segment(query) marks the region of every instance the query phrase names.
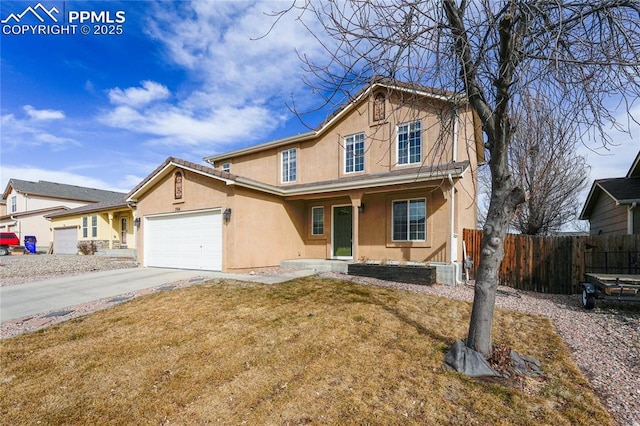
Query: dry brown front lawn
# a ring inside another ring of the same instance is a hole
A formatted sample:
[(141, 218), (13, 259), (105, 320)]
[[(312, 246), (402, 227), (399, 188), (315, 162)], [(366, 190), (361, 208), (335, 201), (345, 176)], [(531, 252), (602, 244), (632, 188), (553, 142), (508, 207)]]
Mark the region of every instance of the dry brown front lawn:
[(307, 278), (273, 286), (223, 281), (153, 295), (31, 334), (1, 341), (0, 416), (3, 424), (306, 424), (354, 424), (605, 425), (614, 423), (571, 360), (570, 353), (547, 319), (518, 313), (497, 311), (496, 332), (498, 343), (542, 360), (546, 378), (511, 381), (474, 379), (442, 370), (444, 355), (451, 343), (467, 333), (470, 304), (431, 296), (317, 278)]

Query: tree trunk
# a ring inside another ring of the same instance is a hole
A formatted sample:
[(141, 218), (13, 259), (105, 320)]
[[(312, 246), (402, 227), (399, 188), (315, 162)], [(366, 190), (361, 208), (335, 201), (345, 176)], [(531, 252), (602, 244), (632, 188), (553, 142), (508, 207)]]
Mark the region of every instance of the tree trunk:
[(467, 342), (467, 346), (481, 353), (488, 358), (492, 352), (492, 327), (499, 273), (500, 266), (504, 256), (504, 240), (510, 222), (514, 216), (516, 207), (524, 201), (524, 191), (513, 183), (506, 167), (506, 155), (497, 155), (491, 159), (490, 164), (492, 171), (492, 183), (493, 189), (486, 221), (483, 229), (484, 235), (482, 240), (480, 262), (477, 271), (473, 305)]

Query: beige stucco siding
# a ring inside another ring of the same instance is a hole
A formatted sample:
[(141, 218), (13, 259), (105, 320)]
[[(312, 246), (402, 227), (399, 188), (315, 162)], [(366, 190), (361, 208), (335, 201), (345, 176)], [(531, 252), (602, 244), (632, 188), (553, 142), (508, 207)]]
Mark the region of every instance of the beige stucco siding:
[[(453, 135), (453, 113), (451, 108), (445, 104), (434, 100), (432, 104), (420, 106), (404, 103), (402, 99), (392, 98), (387, 101), (387, 119), (379, 121), (372, 121), (372, 102), (367, 101), (361, 102), (353, 112), (323, 129), (320, 136), (311, 140), (301, 141), (217, 162), (215, 167), (219, 168), (225, 163), (231, 163), (231, 173), (273, 185), (286, 186), (281, 179), (281, 152), (293, 148), (297, 148), (297, 180), (291, 183), (302, 184), (332, 180), (354, 174), (345, 172), (345, 137), (361, 133), (365, 134), (365, 169), (362, 174), (379, 173), (401, 168), (407, 166), (397, 164), (397, 125), (420, 120), (422, 130), (422, 165), (443, 164), (453, 161), (452, 147)], [(471, 113), (463, 107), (458, 114), (458, 136), (457, 161), (469, 160), (475, 162), (475, 144)]]
[[(223, 255), (222, 264), (225, 271), (240, 269), (278, 266), (281, 260), (305, 256), (303, 238), (305, 230), (303, 202), (284, 202), (282, 198), (231, 185), (227, 186), (224, 182), (189, 171), (182, 171), (184, 177), (183, 184), (183, 197), (179, 200), (174, 199), (174, 173), (170, 174), (148, 191), (138, 200), (136, 215), (141, 218), (152, 215), (213, 209), (231, 209), (231, 218), (227, 223), (223, 223)], [(138, 261), (142, 264), (144, 260), (143, 220), (138, 238)], [(179, 238), (178, 234), (170, 238)]]
[[(136, 218), (143, 218), (150, 215), (167, 214), (181, 212), (186, 212), (217, 208), (223, 210), (228, 207), (233, 208), (232, 199), (227, 199), (227, 194), (233, 194), (233, 189), (225, 184), (225, 182), (207, 177), (194, 172), (182, 170), (183, 182), (182, 198), (175, 199), (174, 173), (170, 173), (146, 191), (138, 200), (135, 214)], [(141, 220), (136, 239), (138, 263), (143, 265), (144, 257), (144, 233), (145, 221)], [(179, 238), (179, 236), (173, 235), (167, 238)], [(223, 263), (225, 253), (223, 251)]]
[(304, 203), (301, 201), (285, 202), (279, 197), (261, 193), (242, 188), (236, 188), (232, 198), (232, 211), (231, 220), (224, 227), (224, 252), (223, 270), (243, 269), (250, 267), (261, 267), (278, 266), (283, 259), (292, 259), (305, 257), (304, 235), (306, 231)]
[[(12, 189), (7, 198), (7, 212), (10, 214), (44, 209), (61, 206), (65, 206), (71, 209), (72, 208), (80, 207), (87, 204), (87, 202), (80, 202), (71, 200), (61, 199), (47, 198), (35, 195), (25, 195)], [(12, 211), (13, 197), (16, 197), (16, 212)]]

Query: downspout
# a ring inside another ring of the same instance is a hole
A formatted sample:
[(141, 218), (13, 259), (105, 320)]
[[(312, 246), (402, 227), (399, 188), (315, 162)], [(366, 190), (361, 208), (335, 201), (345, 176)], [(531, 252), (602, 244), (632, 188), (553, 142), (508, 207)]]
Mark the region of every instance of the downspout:
[(453, 259), (453, 254), (455, 249), (457, 252), (457, 244), (454, 248), (455, 223), (454, 225), (455, 215), (455, 194), (454, 181), (450, 172), (447, 177), (451, 187), (450, 192), (450, 240), (451, 244), (450, 257), (450, 262), (453, 267), (454, 273), (454, 281), (456, 285), (460, 285), (464, 282), (458, 280), (458, 265)]
[[(453, 267), (454, 273), (454, 281), (456, 285), (461, 285), (462, 281), (458, 280), (458, 264), (453, 259), (454, 250), (457, 250), (457, 243), (454, 248), (455, 222), (455, 191), (453, 178), (449, 172), (448, 179), (451, 187), (450, 200), (450, 238), (451, 244), (450, 261)], [(452, 112), (453, 127), (452, 144), (452, 162), (457, 163), (458, 135), (458, 112), (457, 105), (454, 105)]]

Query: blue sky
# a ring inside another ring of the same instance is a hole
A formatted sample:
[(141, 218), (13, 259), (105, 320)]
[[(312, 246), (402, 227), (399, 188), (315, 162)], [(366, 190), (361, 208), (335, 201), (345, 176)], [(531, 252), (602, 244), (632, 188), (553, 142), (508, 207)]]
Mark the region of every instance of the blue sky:
[[(316, 41), (291, 14), (279, 22), (268, 36), (263, 38), (275, 20), (268, 13), (288, 6), (290, 2), (172, 1), (42, 1), (45, 10), (58, 9), (57, 17), (69, 20), (70, 12), (96, 12), (107, 24), (74, 21), (76, 34), (4, 34), (0, 34), (0, 150), (0, 185), (4, 189), (9, 178), (53, 181), (127, 192), (170, 155), (199, 163), (203, 157), (296, 134), (308, 130), (285, 105), (293, 99), (301, 109), (317, 106), (320, 101), (302, 82), (304, 72), (296, 52), (316, 58), (323, 54)], [(599, 141), (590, 141), (582, 150), (592, 168), (592, 178), (624, 175), (640, 148), (640, 130), (636, 125), (633, 139), (623, 134), (611, 134), (620, 145), (595, 153), (588, 149), (600, 147)], [(37, 1), (0, 2), (0, 16), (2, 20), (38, 5)], [(324, 119), (326, 111), (306, 118), (306, 123), (315, 126)], [(24, 14), (19, 24), (39, 24), (33, 14)], [(97, 29), (117, 31), (123, 34), (92, 34)], [(89, 25), (90, 34), (80, 34), (83, 24)]]

